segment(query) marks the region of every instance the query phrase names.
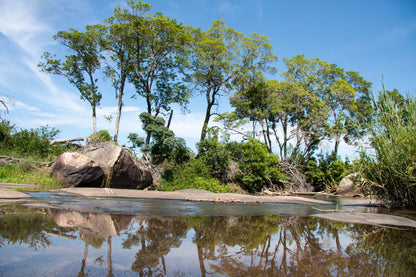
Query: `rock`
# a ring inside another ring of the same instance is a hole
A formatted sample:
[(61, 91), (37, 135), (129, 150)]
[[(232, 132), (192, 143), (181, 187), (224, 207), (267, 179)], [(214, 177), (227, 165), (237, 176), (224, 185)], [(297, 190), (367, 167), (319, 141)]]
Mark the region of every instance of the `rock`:
[(111, 187), (118, 188), (132, 188), (143, 189), (152, 184), (153, 178), (150, 168), (145, 166), (139, 162), (135, 162), (134, 159), (130, 153), (124, 150), (120, 153), (119, 157), (115, 163), (113, 167), (111, 183)]
[(108, 185), (112, 188), (142, 189), (152, 184), (153, 180), (152, 169), (136, 160), (129, 152), (121, 147), (110, 142), (105, 142), (93, 145), (88, 145), (82, 152), (71, 153), (67, 152), (62, 154), (55, 163), (52, 170), (52, 175), (63, 183), (65, 187), (102, 187)]
[(88, 236), (93, 241), (99, 241), (100, 244), (110, 236), (119, 235), (121, 231), (127, 229), (133, 217), (128, 215), (114, 215), (106, 214), (84, 213), (76, 211), (68, 211), (56, 209), (47, 209), (48, 213), (57, 225), (61, 227), (74, 229), (75, 227), (79, 231), (82, 237)]
[(62, 182), (65, 187), (73, 187), (80, 186), (89, 187), (87, 186), (97, 187), (101, 186), (104, 182), (105, 172), (101, 166), (95, 161), (86, 156), (79, 153), (73, 152), (65, 152), (59, 156), (57, 160), (56, 160), (52, 169), (52, 176), (58, 180)]
[(336, 191), (336, 195), (348, 196), (352, 197), (357, 196), (362, 196), (362, 192), (356, 186), (358, 183), (358, 173), (354, 173), (347, 176), (342, 179), (337, 190)]
[(388, 225), (408, 227), (416, 228), (416, 221), (403, 217), (385, 214), (365, 213), (353, 212), (339, 211), (341, 212), (326, 213), (311, 215), (314, 217), (318, 217), (327, 220), (341, 222), (362, 224), (375, 225)]

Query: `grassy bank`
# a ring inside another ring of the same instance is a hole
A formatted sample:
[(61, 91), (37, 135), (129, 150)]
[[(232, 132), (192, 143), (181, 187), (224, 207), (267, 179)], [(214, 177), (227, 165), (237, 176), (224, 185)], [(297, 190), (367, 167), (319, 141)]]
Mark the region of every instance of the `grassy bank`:
[(50, 167), (38, 167), (34, 166), (31, 162), (25, 162), (18, 165), (6, 165), (0, 166), (0, 182), (4, 183), (27, 184), (34, 184), (40, 186), (37, 188), (15, 188), (16, 190), (23, 191), (45, 190), (58, 189), (62, 188), (62, 183), (58, 181), (50, 175)]

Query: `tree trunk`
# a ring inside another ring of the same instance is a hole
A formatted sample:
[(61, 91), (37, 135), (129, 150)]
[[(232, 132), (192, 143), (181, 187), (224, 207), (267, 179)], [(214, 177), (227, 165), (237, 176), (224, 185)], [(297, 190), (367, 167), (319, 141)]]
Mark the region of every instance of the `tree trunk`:
[[(147, 111), (151, 117), (152, 115), (153, 117), (152, 113), (152, 109), (150, 97), (150, 94), (147, 94), (146, 100), (147, 106)], [(152, 135), (150, 131), (148, 131), (146, 137), (145, 144), (147, 147), (150, 143), (151, 137)]]
[[(214, 88), (214, 90), (212, 96), (211, 95), (211, 88), (208, 88), (206, 93), (207, 107), (203, 125), (201, 133), (200, 141), (199, 142), (200, 144), (205, 140), (208, 129), (208, 125), (211, 115), (211, 110), (214, 104), (215, 100), (215, 96), (217, 92)], [(201, 152), (201, 148), (199, 148), (198, 152), (198, 156)]]
[(267, 121), (266, 122), (267, 137), (269, 148), (269, 153), (273, 153), (273, 151), (272, 144), (270, 136), (270, 127)]
[(201, 277), (205, 277), (206, 275), (206, 271), (204, 261), (202, 248), (199, 236), (199, 234), (196, 234), (197, 238), (195, 241), (195, 242), (197, 245), (197, 251), (199, 263), (200, 265)]
[(339, 146), (340, 142), (340, 138), (341, 137), (337, 136), (336, 135), (335, 140), (334, 152), (336, 155), (337, 156)]
[(114, 276), (113, 275), (112, 270), (112, 259), (111, 255), (112, 249), (111, 237), (110, 235), (107, 239), (107, 252), (108, 268), (108, 272), (107, 276), (110, 277)]
[(96, 134), (97, 130), (97, 126), (96, 113), (96, 106), (94, 105), (92, 105), (92, 111), (93, 127), (93, 134)]
[(125, 79), (127, 78), (123, 77), (121, 81), (120, 89), (118, 97), (118, 107), (116, 119), (115, 125), (114, 140), (116, 143), (118, 140), (119, 127), (121, 116), (122, 109), (123, 103), (124, 87)]
[(287, 134), (287, 126), (288, 128), (287, 123), (285, 119), (285, 122), (283, 124), (283, 137), (284, 135), (283, 142), (283, 160), (286, 161), (287, 159), (287, 141), (288, 143)]
[(173, 110), (171, 110), (169, 118), (167, 124), (167, 125), (168, 130), (170, 127), (173, 115)]
[[(211, 105), (208, 105), (206, 112), (206, 113), (202, 129), (201, 134), (200, 140), (199, 142), (200, 144), (205, 140), (208, 129), (208, 124), (210, 119), (211, 113)], [(198, 153), (199, 155), (201, 152), (201, 148), (199, 148)]]
[(81, 277), (86, 276), (88, 275), (84, 273), (86, 261), (88, 254), (88, 244), (89, 243), (85, 242), (84, 255), (82, 261), (82, 263), (80, 271), (78, 275), (78, 277)]

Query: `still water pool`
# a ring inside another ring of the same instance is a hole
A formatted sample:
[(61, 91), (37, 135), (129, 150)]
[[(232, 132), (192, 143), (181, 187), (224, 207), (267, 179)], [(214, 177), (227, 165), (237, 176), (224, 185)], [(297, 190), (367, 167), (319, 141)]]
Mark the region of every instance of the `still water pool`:
[[(15, 204), (0, 207), (0, 276), (416, 276), (416, 228), (358, 224), (328, 221), (309, 216), (323, 207), (307, 205), (279, 204), (233, 204), (163, 200), (112, 199), (86, 198), (64, 194), (32, 193), (37, 201), (46, 204), (37, 207)], [(384, 210), (345, 203), (338, 208), (364, 212), (389, 212)], [(411, 218), (415, 215), (405, 214)]]

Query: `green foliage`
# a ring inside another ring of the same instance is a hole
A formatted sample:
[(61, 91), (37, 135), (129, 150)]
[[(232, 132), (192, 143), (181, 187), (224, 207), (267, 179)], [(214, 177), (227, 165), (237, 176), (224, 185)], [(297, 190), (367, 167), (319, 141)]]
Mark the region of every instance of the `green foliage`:
[(279, 159), (275, 154), (269, 153), (266, 146), (258, 141), (251, 138), (249, 140), (239, 145), (235, 143), (230, 143), (228, 147), (231, 149), (233, 160), (236, 161), (239, 167), (239, 172), (237, 173), (236, 180), (242, 188), (249, 192), (259, 192), (263, 187), (267, 187), (271, 185), (280, 185), (282, 180), (286, 180), (286, 176), (280, 172), (277, 166), (279, 162)]
[(108, 130), (101, 130), (93, 134), (88, 137), (88, 142), (91, 143), (107, 142), (112, 141), (112, 139), (110, 135)]
[(368, 181), (365, 188), (383, 198), (386, 198), (402, 206), (411, 207), (416, 207), (416, 103), (412, 97), (403, 101), (384, 90), (379, 93), (378, 101), (374, 96), (373, 101), (376, 113), (375, 113), (370, 135), (370, 139), (371, 145), (374, 150), (374, 154), (362, 151), (359, 165), (359, 169), (363, 177)]
[(201, 142), (198, 144), (199, 152), (198, 159), (207, 165), (211, 170), (211, 176), (217, 178), (222, 181), (227, 181), (228, 177), (228, 167), (231, 160), (231, 152), (227, 148), (226, 137), (224, 143), (219, 141), (220, 137), (219, 129), (210, 128), (208, 131), (207, 137)]
[(10, 124), (10, 122), (6, 120), (2, 120), (0, 123), (0, 146), (3, 150), (4, 149), (13, 145), (12, 138), (12, 134), (15, 128), (15, 126)]
[(13, 153), (20, 157), (25, 157), (30, 156), (37, 157), (42, 159), (59, 155), (63, 152), (65, 147), (58, 145), (50, 145), (50, 142), (60, 131), (50, 126), (44, 126), (37, 129), (22, 129), (16, 132), (16, 128), (7, 121), (4, 120), (0, 122), (0, 152), (9, 155)]
[[(165, 121), (162, 117), (153, 116), (148, 113), (140, 113), (140, 119), (142, 122), (144, 131), (149, 135), (151, 135), (152, 140), (149, 144), (142, 147), (142, 152), (149, 152), (152, 156), (152, 160), (154, 163), (159, 164), (166, 160), (179, 164), (186, 162), (191, 158), (191, 151), (186, 147), (186, 143), (184, 139), (176, 137), (174, 133), (170, 129), (165, 126)], [(136, 142), (140, 142), (141, 139), (132, 134), (131, 139), (135, 139)]]
[(144, 143), (144, 139), (137, 134), (138, 133), (129, 133), (128, 138), (129, 142), (133, 145), (130, 147), (133, 148), (133, 149), (141, 147)]
[(346, 162), (344, 162), (335, 155), (337, 154), (333, 152), (331, 155), (323, 155), (325, 154), (318, 155), (318, 159), (314, 158), (308, 159), (305, 169), (308, 183), (312, 185), (316, 191), (324, 191), (330, 192), (336, 189), (343, 177), (345, 177), (346, 173), (349, 168), (349, 164)]
[[(224, 142), (219, 142), (219, 133), (217, 129), (210, 129), (208, 135), (203, 142), (199, 144), (200, 149), (198, 159), (208, 166), (211, 171), (211, 176), (219, 179), (224, 182), (233, 182), (241, 186), (240, 187), (249, 192), (255, 192), (259, 191), (264, 187), (272, 185), (282, 185), (281, 180), (286, 180), (286, 176), (282, 174), (277, 167), (279, 159), (276, 155), (269, 153), (267, 147), (256, 140), (251, 138), (247, 141), (243, 143), (233, 142), (227, 142), (226, 138)], [(232, 164), (237, 168), (230, 169)]]
[(195, 41), (192, 50), (189, 54), (190, 62), (191, 81), (201, 93), (205, 95), (207, 102), (205, 117), (201, 134), (200, 143), (204, 140), (208, 130), (208, 125), (212, 112), (212, 108), (218, 100), (218, 98), (222, 92), (227, 92), (239, 83), (243, 83), (248, 76), (258, 75), (262, 72), (270, 72), (273, 68), (269, 65), (276, 61), (277, 57), (272, 52), (272, 46), (269, 41), (265, 36), (252, 33), (248, 37), (227, 26), (223, 20), (217, 20), (212, 23), (211, 28), (203, 33), (201, 30), (191, 30)]
[(201, 189), (217, 193), (228, 192), (232, 192), (231, 188), (221, 183), (218, 179), (211, 177), (211, 169), (204, 163), (200, 160), (196, 159), (193, 159), (188, 162), (182, 165), (175, 168), (174, 171), (170, 171), (170, 176), (165, 176), (162, 182), (162, 188), (167, 191), (193, 188), (196, 189)]

